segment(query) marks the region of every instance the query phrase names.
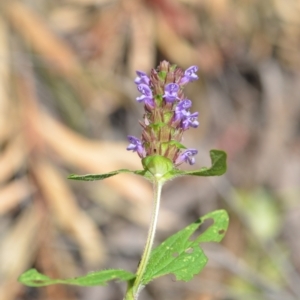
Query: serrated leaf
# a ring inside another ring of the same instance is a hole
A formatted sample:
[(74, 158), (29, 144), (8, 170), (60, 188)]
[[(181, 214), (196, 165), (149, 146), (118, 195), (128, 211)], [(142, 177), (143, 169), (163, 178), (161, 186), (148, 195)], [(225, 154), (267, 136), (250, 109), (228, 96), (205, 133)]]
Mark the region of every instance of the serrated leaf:
[(112, 280), (125, 281), (132, 280), (135, 276), (135, 274), (129, 272), (124, 270), (113, 270), (113, 269), (94, 272), (88, 273), (87, 275), (79, 277), (67, 279), (52, 279), (47, 276), (40, 273), (35, 269), (30, 269), (21, 275), (18, 280), (20, 282), (27, 286), (35, 287), (46, 286), (56, 284), (63, 284), (83, 286), (97, 286), (99, 285), (104, 286), (107, 282)]
[[(199, 273), (203, 269), (206, 264), (208, 259), (199, 245), (200, 242), (220, 242), (224, 236), (228, 226), (229, 220), (227, 212), (224, 210), (220, 210), (209, 213), (184, 229), (173, 235), (156, 248), (152, 252), (142, 284), (145, 285), (154, 279), (171, 273), (175, 275), (177, 280), (190, 281), (194, 275)], [(203, 233), (198, 236), (195, 240), (190, 240), (191, 236), (206, 219), (213, 219), (214, 223)]]

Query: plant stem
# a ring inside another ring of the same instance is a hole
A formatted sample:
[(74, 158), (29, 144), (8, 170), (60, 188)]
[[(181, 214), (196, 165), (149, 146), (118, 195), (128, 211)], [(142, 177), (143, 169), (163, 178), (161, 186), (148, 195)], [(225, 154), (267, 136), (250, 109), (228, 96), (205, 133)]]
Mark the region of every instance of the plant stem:
[(139, 293), (143, 287), (142, 282), (150, 256), (154, 240), (156, 229), (159, 211), (162, 187), (164, 182), (156, 178), (153, 182), (153, 190), (154, 196), (153, 207), (150, 226), (149, 228), (148, 235), (146, 243), (143, 254), (136, 273), (136, 278), (133, 284), (127, 291), (126, 295), (125, 300), (130, 300), (132, 299), (137, 300)]

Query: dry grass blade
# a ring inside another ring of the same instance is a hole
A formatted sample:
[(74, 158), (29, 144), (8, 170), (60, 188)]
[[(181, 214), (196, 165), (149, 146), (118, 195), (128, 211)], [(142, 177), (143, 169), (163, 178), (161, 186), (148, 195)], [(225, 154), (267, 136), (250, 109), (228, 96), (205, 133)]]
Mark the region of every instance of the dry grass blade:
[(0, 277), (5, 279), (0, 286), (0, 299), (11, 300), (15, 299), (20, 290), (23, 288), (17, 281), (18, 276), (30, 266), (35, 256), (39, 242), (39, 230), (41, 229), (42, 219), (42, 214), (37, 208), (33, 206), (24, 211), (12, 227), (6, 234), (1, 243), (0, 254)]
[(105, 5), (110, 4), (115, 2), (117, 0), (70, 0), (69, 3), (73, 3), (77, 5), (87, 6), (90, 5), (96, 5), (94, 4), (101, 5)]
[(161, 13), (157, 12), (156, 17), (156, 34), (158, 46), (165, 55), (172, 61), (177, 61), (178, 65), (185, 66), (190, 66), (198, 62), (198, 57), (197, 53), (193, 47), (186, 41), (181, 38), (170, 25), (165, 19)]
[(129, 0), (126, 4), (129, 15), (129, 20), (131, 29), (132, 41), (129, 46), (129, 55), (128, 60), (129, 74), (135, 75), (135, 70), (150, 70), (154, 65), (155, 59), (154, 55), (155, 43), (155, 38), (154, 31), (155, 25), (154, 21), (153, 14), (147, 9), (138, 1), (134, 2), (129, 2)]
[(27, 149), (26, 148), (21, 137), (15, 137), (8, 145), (0, 157), (0, 163), (1, 167), (0, 172), (0, 183), (5, 181), (15, 174), (16, 171), (19, 170), (23, 163), (25, 159), (27, 153)]
[(23, 179), (19, 179), (12, 182), (0, 189), (0, 215), (8, 212), (19, 204), (19, 203), (32, 194), (33, 190), (28, 181), (26, 178), (21, 178)]
[[(125, 150), (127, 144), (123, 143), (105, 142), (97, 142), (89, 140), (73, 132), (69, 129), (56, 121), (48, 115), (42, 114), (43, 125), (43, 129), (36, 120), (32, 120), (36, 131), (40, 134), (50, 147), (66, 162), (81, 169), (86, 173), (103, 173), (122, 168), (141, 169), (140, 161), (136, 156), (130, 153)], [(149, 185), (141, 178), (131, 175), (119, 175), (105, 180), (104, 182), (110, 185), (121, 194), (136, 203), (149, 202), (152, 197), (152, 193)], [(126, 182), (122, 179), (126, 176)]]
[(8, 29), (6, 24), (4, 18), (0, 16), (0, 74), (0, 87), (1, 85), (0, 92), (0, 143), (3, 138), (7, 136), (9, 131), (9, 126), (5, 126), (7, 122), (8, 104), (9, 106), (8, 97), (9, 81), (10, 71), (9, 64), (10, 58), (9, 51), (10, 51), (8, 42)]
[[(86, 46), (91, 48), (91, 52), (90, 57), (96, 61), (104, 70), (116, 70), (122, 65), (123, 53), (119, 50), (125, 48), (126, 26), (126, 14), (124, 14), (124, 10), (118, 5), (113, 5), (108, 7), (104, 10), (99, 12), (100, 14), (95, 23), (90, 30), (88, 34), (85, 42)], [(108, 27), (107, 24), (111, 24)]]
[(4, 11), (9, 21), (17, 32), (27, 41), (28, 45), (32, 47), (44, 57), (49, 63), (48, 67), (54, 67), (62, 72), (67, 74), (76, 73), (79, 69), (79, 65), (75, 55), (67, 44), (52, 33), (46, 26), (44, 20), (22, 3), (17, 1), (11, 1), (4, 6)]
[(79, 245), (84, 261), (89, 265), (96, 265), (103, 262), (105, 258), (105, 248), (102, 242), (102, 238), (101, 234), (93, 220), (85, 213), (80, 208), (76, 202), (75, 197), (67, 185), (66, 181), (55, 167), (45, 161), (40, 161), (35, 163), (32, 167), (33, 172), (38, 183), (39, 188), (47, 201), (50, 210), (62, 229), (70, 233)]

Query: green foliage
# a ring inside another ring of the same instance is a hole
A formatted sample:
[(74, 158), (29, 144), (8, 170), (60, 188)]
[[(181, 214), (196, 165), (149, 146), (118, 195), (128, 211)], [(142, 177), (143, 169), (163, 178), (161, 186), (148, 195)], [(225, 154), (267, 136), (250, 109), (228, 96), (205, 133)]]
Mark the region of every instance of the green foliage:
[(151, 155), (153, 156), (148, 156), (143, 159), (142, 162), (144, 169), (149, 171), (153, 176), (157, 176), (162, 177), (173, 169), (173, 164), (171, 160), (165, 157), (158, 155)]
[(226, 152), (225, 152), (221, 150), (211, 150), (210, 153), (212, 164), (211, 168), (204, 167), (199, 170), (183, 172), (181, 170), (180, 173), (184, 173), (182, 175), (204, 176), (218, 176), (222, 175), (226, 172), (227, 168), (226, 161), (227, 156)]
[(187, 171), (177, 170), (179, 169), (174, 169), (165, 176), (165, 180), (168, 180), (177, 177), (186, 175), (199, 176), (218, 176), (222, 175), (226, 172), (227, 168), (227, 166), (226, 162), (227, 156), (226, 152), (225, 152), (221, 150), (211, 150), (210, 152), (211, 162), (212, 160), (212, 165), (210, 168), (204, 167), (198, 170)]
[(99, 286), (97, 285), (104, 286), (109, 281), (114, 280), (123, 281), (127, 281), (132, 279), (136, 276), (131, 273), (124, 270), (113, 270), (113, 269), (94, 272), (88, 273), (87, 275), (79, 277), (67, 279), (52, 279), (40, 273), (35, 269), (30, 269), (21, 275), (18, 280), (25, 285), (29, 286), (34, 287), (46, 286), (56, 284), (63, 284), (83, 286)]
[[(192, 224), (170, 237), (156, 248), (152, 252), (147, 269), (143, 278), (143, 284), (145, 285), (154, 279), (171, 273), (175, 275), (177, 280), (189, 281), (204, 268), (208, 260), (202, 249), (200, 248), (199, 243), (204, 242), (220, 242), (224, 236), (228, 226), (229, 220), (227, 212), (224, 210), (219, 210), (210, 213), (202, 217)], [(193, 240), (190, 238), (203, 222), (209, 219), (213, 219), (213, 224), (208, 229)]]
[[(171, 273), (175, 275), (177, 280), (189, 281), (204, 268), (208, 260), (202, 249), (198, 246), (202, 242), (220, 242), (222, 239), (227, 229), (229, 220), (227, 212), (223, 210), (219, 210), (206, 215), (184, 229), (170, 237), (158, 247), (151, 252), (149, 262), (145, 264), (146, 268), (142, 272), (140, 277), (133, 274), (124, 270), (106, 270), (87, 274), (86, 276), (68, 279), (52, 279), (40, 273), (34, 269), (29, 270), (19, 277), (19, 281), (28, 286), (44, 286), (54, 284), (69, 284), (85, 286), (104, 285), (111, 280), (128, 281), (128, 286), (133, 288), (132, 284), (137, 284), (136, 288), (147, 284), (154, 279)], [(144, 169), (133, 171), (126, 169), (122, 169), (103, 174), (70, 175), (69, 179), (89, 181), (96, 180), (102, 180), (121, 173), (131, 173), (142, 176), (157, 184), (161, 185), (166, 181), (179, 176), (189, 175), (196, 176), (218, 176), (226, 173), (226, 152), (219, 150), (211, 150), (210, 154), (212, 165), (210, 168), (204, 167), (199, 170), (191, 171), (182, 171), (177, 169), (171, 160), (163, 156), (158, 155), (148, 156), (142, 160)], [(203, 222), (210, 219), (214, 222), (204, 232), (192, 240), (191, 237)], [(131, 293), (129, 288), (127, 295)], [(138, 284), (134, 281), (138, 279)]]
[(76, 180), (89, 181), (102, 180), (113, 176), (122, 173), (133, 173), (135, 172), (127, 169), (121, 169), (119, 170), (118, 170), (103, 174), (92, 174), (80, 175), (72, 174), (68, 176), (68, 179)]
[[(177, 280), (189, 281), (204, 268), (208, 259), (198, 244), (202, 242), (217, 242), (221, 241), (228, 227), (228, 216), (225, 210), (218, 210), (206, 215), (177, 233), (170, 237), (159, 246), (153, 250), (142, 282), (145, 285), (154, 279), (171, 273), (175, 274)], [(47, 276), (40, 273), (35, 269), (31, 269), (19, 276), (19, 281), (25, 285), (35, 287), (57, 284), (63, 284), (85, 286), (89, 286), (106, 285), (107, 282), (112, 280), (125, 281), (131, 281), (137, 275), (124, 270), (105, 270), (89, 273), (84, 276), (66, 279), (52, 279)], [(198, 236), (193, 240), (190, 239), (194, 232), (208, 219), (212, 219), (213, 223), (206, 231)]]
[(237, 204), (239, 209), (243, 214), (244, 218), (247, 222), (248, 226), (255, 235), (257, 237), (264, 241), (270, 240), (275, 238), (279, 233), (282, 221), (279, 216), (279, 209), (277, 205), (276, 200), (272, 196), (267, 190), (260, 188), (261, 189), (248, 190), (250, 191), (242, 190), (236, 190), (236, 198), (235, 200)]
[(176, 177), (187, 175), (198, 176), (219, 176), (225, 173), (227, 168), (226, 164), (226, 160), (227, 156), (225, 152), (220, 150), (211, 150), (210, 153), (212, 164), (211, 168), (204, 167), (199, 170), (185, 171), (179, 170), (175, 168), (170, 160), (162, 156), (157, 155), (153, 156), (148, 156), (142, 160), (144, 168), (144, 170), (138, 170), (134, 171), (126, 169), (122, 169), (103, 174), (97, 174), (77, 175), (73, 174), (68, 177), (68, 179), (88, 181), (102, 180), (121, 173), (130, 173), (142, 176), (151, 181), (153, 180), (153, 176), (160, 175), (162, 181), (166, 181), (172, 179)]

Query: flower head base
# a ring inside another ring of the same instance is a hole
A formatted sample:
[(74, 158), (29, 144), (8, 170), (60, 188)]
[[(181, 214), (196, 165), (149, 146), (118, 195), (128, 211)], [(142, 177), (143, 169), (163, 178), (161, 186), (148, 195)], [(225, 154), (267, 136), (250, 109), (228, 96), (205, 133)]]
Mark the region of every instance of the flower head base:
[(137, 102), (143, 102), (145, 107), (144, 122), (140, 122), (143, 129), (141, 140), (132, 136), (128, 136), (130, 143), (126, 150), (136, 151), (141, 158), (146, 158), (149, 156), (161, 156), (170, 160), (175, 168), (184, 162), (194, 165), (195, 159), (193, 156), (197, 155), (197, 150), (193, 149), (183, 150), (187, 148), (181, 144), (183, 133), (190, 128), (195, 128), (199, 126), (198, 117), (198, 112), (191, 113), (190, 110), (193, 102), (185, 97), (183, 91), (184, 86), (188, 83), (198, 79), (197, 73), (198, 67), (192, 66), (184, 71), (175, 65), (171, 65), (166, 61), (162, 61), (156, 70), (152, 69), (149, 76), (145, 73), (141, 71), (137, 71), (137, 76), (134, 80), (141, 95), (136, 98)]

